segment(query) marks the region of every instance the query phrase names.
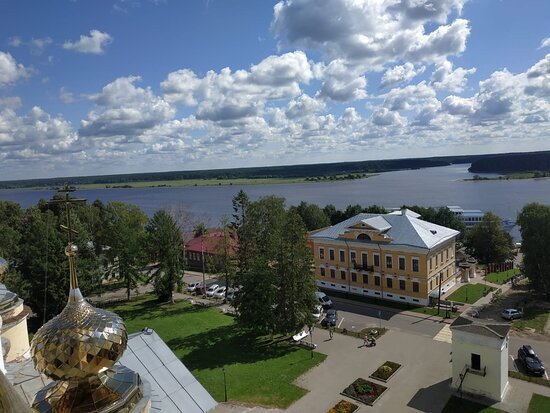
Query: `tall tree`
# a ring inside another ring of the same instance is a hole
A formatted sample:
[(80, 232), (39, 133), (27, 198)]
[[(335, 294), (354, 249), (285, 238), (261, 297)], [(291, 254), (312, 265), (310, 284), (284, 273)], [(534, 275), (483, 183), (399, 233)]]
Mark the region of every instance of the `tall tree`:
[(310, 231), (329, 226), (331, 224), (329, 218), (319, 206), (315, 204), (309, 204), (303, 201), (299, 205), (291, 207), (290, 210), (296, 211), (300, 216), (307, 230)]
[[(250, 258), (246, 268), (237, 274), (237, 281), (242, 287), (234, 302), (238, 313), (238, 321), (244, 325), (265, 332), (289, 332), (301, 327), (311, 321), (311, 314), (314, 304), (314, 283), (312, 273), (312, 257), (307, 245), (306, 232), (300, 217), (295, 211), (287, 212), (284, 206), (284, 198), (266, 197), (249, 204), (246, 215), (246, 221), (241, 231), (242, 237), (246, 237), (250, 242), (248, 246)], [(241, 244), (241, 234), (239, 240), (239, 249)]]
[(131, 289), (137, 287), (138, 282), (145, 279), (144, 268), (148, 258), (144, 252), (145, 236), (145, 226), (147, 222), (147, 217), (137, 206), (120, 202), (110, 202), (107, 207), (106, 234), (104, 242), (107, 247), (105, 251), (105, 256), (107, 260), (107, 274), (121, 280), (124, 284), (126, 288), (128, 301), (130, 299)]
[(502, 229), (500, 218), (491, 212), (487, 212), (484, 216), (481, 222), (473, 226), (466, 235), (465, 240), (465, 245), (468, 252), (485, 264), (503, 262), (513, 257), (514, 246), (512, 236)]
[(232, 225), (235, 231), (235, 233), (239, 242), (239, 247), (236, 254), (237, 262), (237, 272), (246, 272), (250, 258), (250, 254), (252, 239), (245, 236), (244, 232), (247, 230), (247, 221), (248, 209), (250, 205), (250, 201), (246, 193), (241, 189), (232, 200), (233, 211), (233, 216)]
[(21, 236), (23, 213), (19, 204), (11, 201), (0, 201), (0, 256), (10, 262), (14, 260), (17, 253)]
[(236, 233), (234, 227), (228, 220), (226, 216), (223, 216), (220, 223), (221, 236), (218, 237), (213, 247), (211, 260), (210, 264), (214, 271), (222, 274), (224, 278), (227, 287), (225, 293), (225, 299), (227, 299), (228, 288), (234, 285), (236, 270), (236, 258), (235, 253), (237, 244)]
[(549, 300), (550, 298), (550, 206), (536, 203), (531, 203), (524, 206), (518, 216), (517, 223), (519, 223), (522, 240), (521, 249), (523, 253), (523, 272), (529, 279), (535, 288), (544, 293)]
[(147, 249), (150, 261), (154, 263), (150, 266), (150, 272), (153, 279), (154, 290), (160, 301), (173, 301), (173, 292), (175, 288), (181, 289), (183, 281), (184, 262), (183, 257), (183, 250), (184, 244), (181, 232), (175, 220), (165, 210), (158, 210), (146, 226), (147, 238)]

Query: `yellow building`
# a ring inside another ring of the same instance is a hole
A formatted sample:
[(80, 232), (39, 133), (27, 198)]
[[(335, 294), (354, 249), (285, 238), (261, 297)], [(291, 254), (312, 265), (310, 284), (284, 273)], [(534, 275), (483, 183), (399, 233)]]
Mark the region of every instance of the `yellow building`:
[(409, 210), (403, 209), (387, 214), (374, 214), (362, 213), (333, 226), (310, 232), (309, 241), (314, 253), (316, 283), (318, 287), (419, 305), (428, 305), (431, 297), (438, 297), (440, 282), (442, 294), (455, 284), (458, 273), (455, 268), (455, 243), (458, 231), (421, 220), (419, 215)]

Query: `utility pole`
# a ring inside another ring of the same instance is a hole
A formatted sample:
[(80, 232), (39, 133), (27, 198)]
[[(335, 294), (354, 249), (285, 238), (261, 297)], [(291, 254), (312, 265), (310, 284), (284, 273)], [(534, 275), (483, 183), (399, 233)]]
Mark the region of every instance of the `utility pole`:
[(441, 296), (441, 289), (443, 276), (442, 278), (442, 272), (440, 272), (439, 277), (439, 288), (438, 305), (438, 315), (440, 314)]
[(224, 380), (224, 401), (227, 402), (227, 394), (226, 377), (226, 371), (225, 367), (222, 367)]
[(201, 236), (201, 252), (202, 270), (202, 274), (203, 282), (202, 280), (203, 292), (203, 297), (206, 297), (206, 292), (205, 273), (205, 267), (204, 250), (204, 246), (203, 242), (204, 238), (204, 234), (202, 235)]

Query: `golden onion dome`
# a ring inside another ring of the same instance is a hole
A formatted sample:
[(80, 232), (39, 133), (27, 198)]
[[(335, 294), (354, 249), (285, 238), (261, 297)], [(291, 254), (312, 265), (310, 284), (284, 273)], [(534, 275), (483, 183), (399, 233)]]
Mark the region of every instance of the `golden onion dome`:
[(122, 319), (112, 312), (94, 307), (85, 301), (78, 287), (74, 262), (77, 250), (75, 245), (71, 243), (65, 248), (65, 253), (69, 258), (71, 288), (68, 302), (63, 311), (40, 328), (34, 336), (31, 345), (31, 355), (38, 371), (55, 380), (69, 381), (80, 380), (96, 375), (112, 367), (122, 355), (127, 345), (127, 334), (125, 325)]

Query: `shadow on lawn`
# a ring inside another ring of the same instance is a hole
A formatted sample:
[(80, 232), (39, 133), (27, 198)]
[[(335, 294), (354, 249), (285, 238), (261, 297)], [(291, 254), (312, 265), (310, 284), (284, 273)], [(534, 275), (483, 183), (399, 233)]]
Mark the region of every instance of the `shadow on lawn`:
[(205, 311), (205, 308), (191, 305), (179, 304), (159, 303), (155, 297), (140, 301), (121, 304), (107, 307), (109, 310), (114, 312), (125, 320), (127, 321), (135, 318), (150, 319), (161, 317), (171, 317), (180, 315)]
[(171, 339), (167, 343), (172, 350), (184, 349), (188, 352), (181, 359), (190, 370), (216, 368), (235, 363), (246, 364), (281, 357), (300, 349), (291, 346), (287, 343), (288, 337), (276, 336), (273, 340), (266, 336), (258, 336), (248, 331), (239, 328), (234, 325), (216, 327), (204, 332), (188, 336)]

